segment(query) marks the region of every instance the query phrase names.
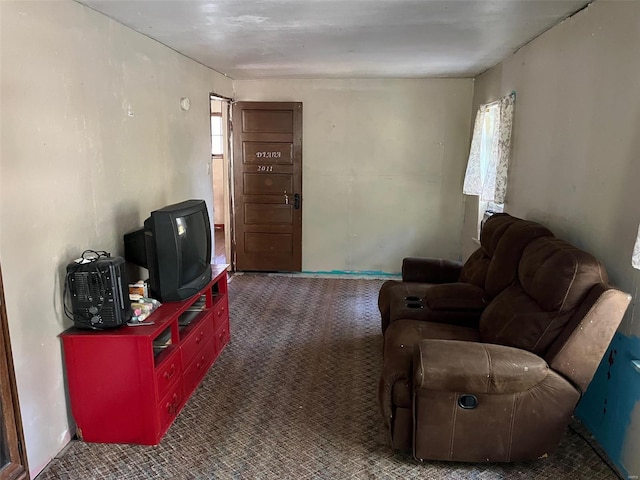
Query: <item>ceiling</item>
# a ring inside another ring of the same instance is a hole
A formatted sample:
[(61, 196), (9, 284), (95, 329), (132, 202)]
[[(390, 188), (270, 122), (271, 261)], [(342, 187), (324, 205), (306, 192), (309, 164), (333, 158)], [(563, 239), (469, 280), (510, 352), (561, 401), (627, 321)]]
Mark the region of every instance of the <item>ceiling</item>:
[(432, 77), (473, 77), (498, 63), (523, 45), (563, 19), (587, 5), (592, 0), (199, 0), (78, 0), (84, 4), (208, 67), (235, 79), (292, 78), (409, 78)]

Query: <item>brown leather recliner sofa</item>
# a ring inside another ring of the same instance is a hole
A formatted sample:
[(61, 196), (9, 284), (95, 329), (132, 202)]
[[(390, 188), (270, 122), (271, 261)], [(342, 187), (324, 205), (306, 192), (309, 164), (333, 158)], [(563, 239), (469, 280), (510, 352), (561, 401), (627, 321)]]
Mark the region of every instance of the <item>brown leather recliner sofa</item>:
[[(422, 276), (413, 272), (406, 277), (421, 281), (386, 283), (380, 291), (380, 303), (384, 334), (383, 369), (379, 386), (379, 400), (393, 448), (412, 451), (415, 458), (475, 462), (501, 462), (531, 460), (552, 452), (560, 441), (581, 394), (585, 391), (617, 328), (630, 301), (629, 295), (610, 286), (603, 265), (591, 255), (554, 236), (543, 226), (504, 214), (492, 217), (487, 221), (481, 237), (481, 247), (459, 268), (452, 262), (423, 261), (430, 271)], [(416, 265), (421, 262), (411, 259), (402, 265)], [(446, 273), (436, 276), (438, 263)], [(451, 283), (433, 283), (438, 277)], [(422, 308), (407, 307), (412, 302)]]
[(399, 319), (413, 319), (457, 324), (465, 326), (477, 326), (483, 310), (493, 298), (516, 279), (518, 265), (524, 248), (534, 238), (553, 235), (548, 229), (537, 223), (520, 219), (505, 213), (492, 216), (486, 223), (481, 234), (481, 246), (469, 258), (465, 264), (441, 259), (404, 258), (402, 268), (402, 282), (389, 280), (382, 285), (378, 298), (383, 333), (392, 321)]

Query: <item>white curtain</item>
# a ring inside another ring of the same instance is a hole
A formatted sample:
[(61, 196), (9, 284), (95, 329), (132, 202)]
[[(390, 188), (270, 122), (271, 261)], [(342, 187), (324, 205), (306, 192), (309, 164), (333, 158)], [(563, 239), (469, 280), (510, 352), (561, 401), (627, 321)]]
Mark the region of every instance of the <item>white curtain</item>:
[[(515, 94), (501, 98), (497, 103), (497, 108), (492, 108), (493, 104), (482, 105), (477, 112), (468, 163), (463, 186), (463, 193), (470, 195), (478, 195), (481, 201), (486, 201), (501, 204), (505, 203), (509, 159)], [(487, 131), (488, 125), (492, 125), (491, 132)], [(487, 121), (486, 115), (494, 116)], [(490, 145), (484, 144), (490, 141)]]
[(637, 269), (640, 269), (640, 228), (639, 226), (637, 237), (632, 255), (632, 266)]

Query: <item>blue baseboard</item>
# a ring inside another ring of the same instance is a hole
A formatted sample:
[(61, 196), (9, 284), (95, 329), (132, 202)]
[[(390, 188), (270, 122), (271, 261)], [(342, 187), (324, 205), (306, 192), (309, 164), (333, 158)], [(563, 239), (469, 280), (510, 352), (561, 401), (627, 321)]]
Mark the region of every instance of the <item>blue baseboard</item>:
[(311, 275), (341, 276), (352, 276), (377, 278), (400, 279), (402, 274), (398, 273), (390, 273), (379, 271), (374, 271), (370, 270), (364, 271), (335, 270), (334, 270), (330, 271), (304, 271), (300, 273)]

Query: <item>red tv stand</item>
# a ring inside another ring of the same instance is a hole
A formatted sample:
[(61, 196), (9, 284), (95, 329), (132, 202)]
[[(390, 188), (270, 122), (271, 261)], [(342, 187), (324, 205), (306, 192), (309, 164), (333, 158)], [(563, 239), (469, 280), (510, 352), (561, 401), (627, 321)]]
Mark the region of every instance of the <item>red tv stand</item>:
[(188, 399), (230, 339), (229, 326), (227, 284), (227, 265), (212, 265), (212, 281), (196, 295), (185, 301), (164, 303), (145, 320), (155, 324), (144, 326), (124, 326), (115, 330), (95, 331), (72, 328), (61, 334), (63, 345), (71, 408), (77, 427), (78, 437), (89, 442), (113, 443), (158, 444)]

